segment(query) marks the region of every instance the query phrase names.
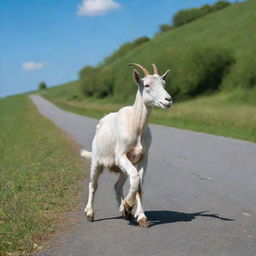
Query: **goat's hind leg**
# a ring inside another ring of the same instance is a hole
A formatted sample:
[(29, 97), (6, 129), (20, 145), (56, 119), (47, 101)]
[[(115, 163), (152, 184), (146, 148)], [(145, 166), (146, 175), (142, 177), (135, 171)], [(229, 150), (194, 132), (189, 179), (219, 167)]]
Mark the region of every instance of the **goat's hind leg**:
[(120, 213), (121, 212), (123, 211), (123, 202), (124, 198), (123, 191), (123, 187), (128, 178), (126, 173), (124, 173), (120, 168), (119, 170), (119, 177), (117, 181), (114, 186), (114, 187), (116, 194), (116, 199), (119, 206)]
[(85, 211), (88, 221), (92, 222), (94, 219), (94, 211), (93, 206), (94, 196), (97, 189), (98, 184), (98, 180), (101, 173), (102, 173), (103, 167), (96, 162), (95, 163), (92, 159), (90, 175), (89, 189), (88, 196), (88, 201), (86, 206)]
[(124, 201), (123, 188), (124, 185), (127, 179), (128, 178), (126, 173), (124, 173), (121, 169), (120, 171), (120, 175), (114, 187), (116, 192), (116, 198), (119, 206), (119, 211), (122, 212), (123, 217), (127, 220), (130, 220), (132, 216), (132, 207), (131, 207)]

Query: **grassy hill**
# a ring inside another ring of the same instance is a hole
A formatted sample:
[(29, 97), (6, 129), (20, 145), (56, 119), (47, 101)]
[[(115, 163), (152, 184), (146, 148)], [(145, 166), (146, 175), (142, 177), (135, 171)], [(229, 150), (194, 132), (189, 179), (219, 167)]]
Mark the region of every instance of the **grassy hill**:
[[(81, 79), (76, 81), (48, 89), (44, 96), (57, 103), (76, 111), (75, 107), (82, 109), (88, 114), (88, 109), (93, 110), (94, 102), (100, 105), (101, 110), (97, 109), (103, 114), (106, 103), (110, 103), (114, 106), (122, 106), (115, 103), (130, 103), (133, 99), (137, 87), (132, 80), (131, 71), (127, 64), (131, 62), (137, 62), (151, 69), (151, 63), (156, 63), (162, 73), (168, 68), (171, 68), (171, 75), (167, 82), (167, 89), (173, 97), (176, 104), (170, 114), (160, 114), (152, 120), (168, 125), (219, 134), (256, 141), (255, 129), (256, 121), (255, 115), (256, 111), (256, 52), (255, 48), (256, 42), (256, 1), (247, 1), (232, 5), (202, 17), (184, 25), (160, 34), (125, 54), (121, 57), (107, 64), (102, 64), (96, 67)], [(238, 125), (245, 115), (248, 120), (240, 127), (241, 131), (237, 133), (224, 132), (228, 128), (234, 128), (234, 118)], [(208, 114), (203, 113), (208, 105), (211, 110)], [(216, 120), (213, 116), (217, 117), (223, 114), (221, 121)], [(184, 110), (180, 112), (175, 112), (179, 108)], [(219, 106), (213, 102), (222, 102)], [(198, 108), (198, 102), (204, 103)], [(249, 106), (246, 110), (242, 106)], [(222, 128), (218, 127), (221, 122)], [(208, 128), (203, 130), (203, 126)]]
[[(108, 86), (108, 82), (113, 89), (113, 97), (118, 98), (127, 99), (136, 89), (132, 82), (130, 69), (126, 65), (131, 62), (137, 62), (144, 65), (149, 68), (151, 63), (156, 63), (163, 73), (168, 67), (173, 71), (168, 82), (168, 90), (178, 98), (185, 95), (184, 85), (189, 83), (187, 80), (192, 77), (200, 68), (200, 62), (196, 66), (193, 61), (196, 59), (195, 52), (202, 51), (206, 59), (211, 57), (207, 55), (207, 51), (218, 51), (223, 50), (228, 52), (234, 60), (233, 64), (220, 82), (217, 88), (250, 87), (256, 86), (256, 74), (253, 72), (256, 68), (256, 52), (255, 48), (256, 42), (256, 1), (249, 1), (233, 5), (221, 10), (207, 15), (183, 26), (171, 30), (155, 37), (107, 65), (99, 65), (94, 72), (90, 73), (78, 82), (82, 88), (87, 88), (91, 87), (97, 97), (97, 90), (103, 89)], [(66, 86), (65, 90), (69, 89), (69, 96), (79, 96), (80, 92), (73, 88), (73, 84), (70, 84), (70, 88)], [(56, 91), (64, 88), (60, 87), (52, 90)]]

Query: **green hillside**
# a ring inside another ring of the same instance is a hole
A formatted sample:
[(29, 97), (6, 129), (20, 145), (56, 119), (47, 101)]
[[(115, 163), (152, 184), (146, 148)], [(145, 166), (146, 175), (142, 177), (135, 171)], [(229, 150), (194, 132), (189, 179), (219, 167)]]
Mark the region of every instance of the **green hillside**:
[[(256, 52), (255, 48), (256, 42), (256, 1), (249, 1), (233, 5), (216, 12), (207, 15), (192, 22), (157, 36), (107, 65), (100, 65), (78, 82), (81, 87), (92, 91), (92, 95), (105, 97), (99, 93), (111, 87), (112, 94), (117, 98), (127, 99), (127, 96), (133, 95), (136, 89), (131, 79), (131, 71), (126, 65), (131, 62), (137, 62), (149, 68), (151, 63), (156, 63), (163, 73), (169, 67), (172, 72), (168, 82), (168, 89), (177, 99), (182, 98), (186, 94), (191, 83), (191, 79), (198, 79), (193, 76), (200, 76), (200, 72), (205, 72), (200, 65), (201, 58), (203, 64), (216, 55), (222, 55), (228, 53), (234, 60), (232, 64), (226, 72), (223, 78), (217, 86), (217, 88), (252, 87), (256, 85), (256, 75), (254, 71), (256, 68)], [(69, 88), (69, 94), (77, 95), (77, 90), (73, 88)], [(214, 64), (214, 59), (209, 61), (208, 65)], [(62, 90), (62, 86), (57, 89), (55, 88), (51, 91)], [(199, 52), (198, 60), (194, 54)], [(203, 86), (208, 87), (207, 83)]]
[[(172, 28), (166, 32), (159, 34), (116, 59), (88, 69), (79, 80), (51, 88), (44, 92), (45, 97), (53, 101), (63, 107), (73, 111), (98, 117), (95, 113), (104, 114), (107, 104), (114, 105), (108, 109), (114, 110), (123, 105), (132, 102), (137, 88), (132, 79), (131, 68), (126, 65), (131, 62), (137, 62), (151, 70), (151, 63), (157, 64), (161, 73), (170, 68), (171, 74), (167, 82), (167, 89), (173, 97), (175, 103), (172, 111), (167, 113), (157, 111), (152, 121), (159, 123), (172, 126), (256, 141), (256, 48), (256, 1), (252, 0), (228, 6), (225, 8), (208, 14), (181, 26)], [(237, 127), (237, 131), (230, 131)]]

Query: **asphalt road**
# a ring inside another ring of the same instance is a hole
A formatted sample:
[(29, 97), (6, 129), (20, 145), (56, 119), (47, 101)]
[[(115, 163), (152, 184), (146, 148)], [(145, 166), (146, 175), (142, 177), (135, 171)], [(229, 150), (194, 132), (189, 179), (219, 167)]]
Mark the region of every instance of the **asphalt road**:
[[(144, 209), (152, 226), (148, 229), (139, 228), (135, 223), (129, 223), (120, 217), (115, 199), (113, 186), (117, 178), (114, 174), (105, 171), (100, 179), (95, 201), (95, 222), (89, 223), (84, 216), (83, 211), (87, 198), (84, 196), (80, 212), (77, 213), (77, 223), (69, 232), (59, 235), (50, 248), (40, 252), (37, 256), (86, 256), (103, 255), (118, 256), (135, 255), (194, 256), (204, 256), (208, 255), (217, 256), (256, 256), (256, 144), (243, 141), (155, 125), (151, 125), (153, 141), (150, 151), (149, 164), (144, 186)], [(85, 148), (90, 150), (97, 120), (85, 117), (61, 110), (51, 103), (39, 96), (33, 95), (32, 99), (41, 113), (70, 135)], [(85, 187), (88, 181), (84, 181)], [(175, 111), (175, 107), (170, 111)]]

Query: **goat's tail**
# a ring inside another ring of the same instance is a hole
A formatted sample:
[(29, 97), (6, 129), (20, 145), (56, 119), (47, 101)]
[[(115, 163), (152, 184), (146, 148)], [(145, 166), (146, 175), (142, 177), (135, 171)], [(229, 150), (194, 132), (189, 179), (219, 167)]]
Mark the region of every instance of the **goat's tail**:
[(89, 160), (91, 160), (92, 156), (92, 152), (86, 151), (85, 149), (81, 149), (80, 153), (81, 157), (83, 157)]

